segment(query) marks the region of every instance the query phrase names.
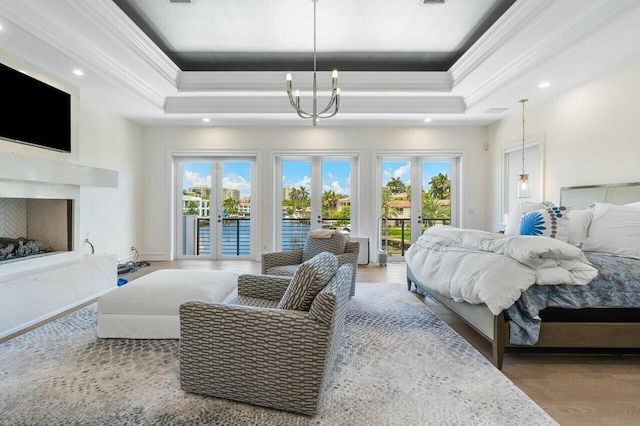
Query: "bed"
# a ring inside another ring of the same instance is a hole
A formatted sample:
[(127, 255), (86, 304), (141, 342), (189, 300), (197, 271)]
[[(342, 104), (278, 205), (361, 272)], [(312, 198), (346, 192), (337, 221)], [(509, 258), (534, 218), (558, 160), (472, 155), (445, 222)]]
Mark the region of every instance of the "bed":
[[(539, 246), (551, 238), (490, 235), (481, 231), (467, 231), (443, 229), (430, 229), (407, 253), (407, 278), (409, 290), (426, 294), (454, 312), (484, 337), (492, 343), (494, 364), (501, 370), (506, 347), (575, 348), (640, 348), (640, 256), (635, 252), (608, 253), (596, 244), (595, 234), (602, 232), (602, 223), (612, 216), (598, 213), (598, 223), (594, 227), (596, 211), (631, 212), (634, 218), (639, 217), (631, 207), (640, 209), (640, 183), (561, 187), (560, 204), (590, 215), (585, 234), (584, 251), (569, 244), (552, 241), (554, 257), (557, 248), (568, 251), (572, 260), (554, 260), (555, 264), (568, 266), (569, 271), (559, 271), (557, 275), (551, 274), (548, 285), (525, 283), (533, 274), (536, 281), (540, 275), (549, 275), (549, 270), (535, 271), (521, 275), (514, 274), (507, 291), (512, 293), (513, 303), (501, 300), (481, 303), (463, 289), (458, 291), (443, 291), (446, 285), (436, 282), (438, 274), (447, 272), (443, 258), (431, 259), (443, 244), (457, 246), (446, 250), (459, 250), (456, 240), (474, 247), (473, 253), (454, 253), (457, 258), (448, 261), (455, 264), (449, 275), (457, 273), (458, 263), (477, 256), (486, 256), (487, 247), (497, 246), (499, 251), (506, 251), (505, 247), (519, 239), (533, 240)], [(491, 273), (487, 273), (489, 285), (476, 291), (480, 294), (493, 285)], [(424, 273), (427, 262), (429, 258), (431, 268), (438, 271)], [(510, 264), (505, 260), (495, 270), (508, 268)], [(438, 236), (450, 237), (449, 232), (453, 232), (453, 239), (438, 240)], [(632, 250), (640, 250), (640, 245), (632, 241)], [(570, 217), (576, 225), (578, 212)], [(640, 238), (640, 234), (632, 230), (633, 238)], [(603, 236), (617, 241), (614, 234)]]

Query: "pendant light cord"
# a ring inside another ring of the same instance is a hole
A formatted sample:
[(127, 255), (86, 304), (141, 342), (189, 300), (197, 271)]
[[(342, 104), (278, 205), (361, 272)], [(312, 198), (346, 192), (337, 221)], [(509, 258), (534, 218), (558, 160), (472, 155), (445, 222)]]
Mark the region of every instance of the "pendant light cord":
[(529, 101), (527, 99), (521, 99), (520, 101), (522, 104), (522, 153), (521, 151), (522, 157), (522, 173), (524, 176), (525, 172), (525, 157), (524, 153), (525, 147), (525, 102)]

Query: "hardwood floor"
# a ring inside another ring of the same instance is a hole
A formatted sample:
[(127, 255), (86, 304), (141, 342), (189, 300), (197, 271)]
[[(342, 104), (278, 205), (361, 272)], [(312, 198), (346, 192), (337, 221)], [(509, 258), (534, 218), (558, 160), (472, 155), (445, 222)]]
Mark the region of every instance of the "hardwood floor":
[[(515, 384), (562, 425), (640, 425), (640, 354), (612, 354), (546, 353), (522, 351), (506, 353), (502, 372)], [(132, 280), (158, 269), (209, 269), (234, 271), (240, 273), (260, 273), (260, 263), (251, 261), (229, 261), (183, 260), (170, 262), (153, 262), (150, 266), (122, 276)], [(413, 294), (487, 358), (491, 358), (491, 345), (471, 328), (435, 302), (419, 295)], [(402, 263), (389, 263), (385, 268), (372, 264), (358, 267), (358, 283), (396, 282), (400, 285), (406, 286), (406, 265)]]

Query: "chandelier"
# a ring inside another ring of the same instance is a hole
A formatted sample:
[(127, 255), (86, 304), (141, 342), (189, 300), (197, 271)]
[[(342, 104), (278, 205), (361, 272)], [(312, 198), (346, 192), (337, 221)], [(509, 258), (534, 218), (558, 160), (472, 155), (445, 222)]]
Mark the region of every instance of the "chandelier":
[(299, 116), (304, 119), (312, 119), (313, 126), (316, 126), (320, 118), (324, 119), (332, 117), (338, 112), (340, 103), (340, 90), (337, 86), (338, 82), (338, 71), (333, 69), (331, 83), (332, 87), (331, 92), (331, 97), (327, 106), (319, 112), (317, 103), (316, 64), (316, 4), (318, 0), (311, 0), (313, 3), (314, 15), (313, 36), (313, 64), (312, 103), (312, 112), (304, 111), (300, 106), (300, 90), (293, 91), (292, 86), (292, 74), (287, 72), (286, 76), (287, 92), (289, 100)]
[(525, 173), (525, 155), (524, 153), (525, 149), (525, 104), (529, 99), (522, 99), (518, 101), (522, 104), (522, 173), (518, 177), (518, 185), (516, 194), (516, 198), (529, 198), (531, 197), (528, 185), (528, 181), (529, 175)]

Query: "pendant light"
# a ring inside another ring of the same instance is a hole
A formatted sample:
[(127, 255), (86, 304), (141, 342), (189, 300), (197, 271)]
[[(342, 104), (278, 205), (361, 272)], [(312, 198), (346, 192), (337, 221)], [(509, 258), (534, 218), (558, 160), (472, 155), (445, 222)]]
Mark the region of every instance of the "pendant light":
[(522, 152), (521, 150), (522, 158), (522, 173), (518, 177), (518, 182), (517, 187), (516, 198), (531, 198), (528, 182), (529, 175), (525, 173), (525, 104), (529, 99), (522, 99), (518, 101), (522, 104)]

